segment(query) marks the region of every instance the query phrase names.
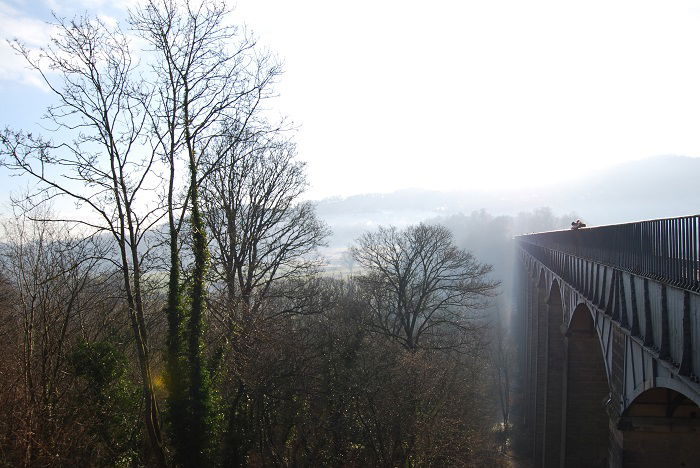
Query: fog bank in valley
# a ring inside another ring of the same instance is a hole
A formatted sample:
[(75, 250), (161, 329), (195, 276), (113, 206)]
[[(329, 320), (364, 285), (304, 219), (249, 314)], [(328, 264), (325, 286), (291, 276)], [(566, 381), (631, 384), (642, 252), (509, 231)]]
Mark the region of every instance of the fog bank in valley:
[(362, 232), (373, 229), (380, 225), (393, 225), (401, 227), (425, 221), (440, 222), (451, 228), (460, 246), (470, 249), (479, 257), (498, 266), (498, 259), (485, 244), (502, 238), (507, 239), (519, 234), (555, 229), (567, 228), (570, 222), (579, 217), (591, 226), (629, 222), (640, 220), (694, 214), (700, 204), (700, 188), (695, 177), (700, 171), (700, 158), (677, 156), (662, 156), (624, 164), (603, 171), (595, 172), (574, 182), (556, 184), (546, 187), (505, 191), (469, 190), (469, 176), (465, 174), (465, 191), (448, 192), (409, 189), (383, 194), (365, 194), (342, 198), (326, 198), (317, 203), (318, 216), (327, 222), (334, 232), (325, 251), (333, 268), (343, 267), (343, 253)]

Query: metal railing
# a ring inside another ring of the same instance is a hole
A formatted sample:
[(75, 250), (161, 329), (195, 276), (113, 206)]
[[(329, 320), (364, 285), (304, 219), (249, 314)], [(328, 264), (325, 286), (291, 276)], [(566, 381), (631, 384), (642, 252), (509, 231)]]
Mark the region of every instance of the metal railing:
[(684, 217), (652, 220), (623, 224), (571, 230), (547, 232), (520, 236), (516, 238), (519, 242), (533, 245), (601, 263), (642, 276), (652, 278), (664, 283), (688, 290), (700, 291), (700, 214)]

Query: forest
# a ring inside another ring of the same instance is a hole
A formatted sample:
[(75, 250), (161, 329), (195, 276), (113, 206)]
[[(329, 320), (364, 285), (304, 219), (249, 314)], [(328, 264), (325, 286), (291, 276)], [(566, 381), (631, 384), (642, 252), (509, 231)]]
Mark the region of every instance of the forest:
[(304, 164), (297, 155), (293, 127), (285, 118), (273, 118), (269, 108), (282, 67), (274, 55), (257, 45), (255, 38), (229, 20), (227, 4), (216, 1), (151, 0), (132, 11), (124, 24), (112, 24), (95, 17), (55, 18), (51, 43), (37, 51), (16, 40), (11, 45), (54, 96), (41, 131), (5, 127), (0, 136), (0, 166), (27, 186), (3, 218), (0, 251), (0, 466), (510, 466), (499, 432), (510, 427), (510, 408), (516, 386), (515, 351), (506, 327), (508, 301), (498, 294), (508, 290), (512, 265), (510, 242), (513, 230), (550, 229), (566, 223), (547, 210), (511, 217), (492, 217), (485, 212), (428, 221), (402, 228), (385, 226), (365, 232), (348, 247), (353, 271), (328, 273), (318, 249), (326, 244), (331, 231), (304, 196), (308, 184)]

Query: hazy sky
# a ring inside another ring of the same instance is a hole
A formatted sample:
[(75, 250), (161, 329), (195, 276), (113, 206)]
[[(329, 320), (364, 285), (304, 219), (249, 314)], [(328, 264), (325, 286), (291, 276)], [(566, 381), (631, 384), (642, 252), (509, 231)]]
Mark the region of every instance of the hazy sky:
[[(279, 109), (300, 125), (297, 139), (301, 158), (308, 161), (312, 198), (418, 187), (437, 189), (496, 188), (546, 183), (584, 175), (586, 169), (664, 154), (700, 156), (700, 1), (590, 1), (582, 2), (529, 0), (436, 1), (340, 1), (239, 0), (235, 15), (284, 61), (286, 72), (279, 85)], [(137, 0), (0, 0), (0, 35), (17, 36), (35, 45), (47, 40), (48, 30), (41, 22), (52, 8), (67, 16), (85, 9), (118, 18), (124, 4), (134, 4)], [(39, 117), (44, 93), (3, 43), (0, 52), (0, 124), (26, 125)]]

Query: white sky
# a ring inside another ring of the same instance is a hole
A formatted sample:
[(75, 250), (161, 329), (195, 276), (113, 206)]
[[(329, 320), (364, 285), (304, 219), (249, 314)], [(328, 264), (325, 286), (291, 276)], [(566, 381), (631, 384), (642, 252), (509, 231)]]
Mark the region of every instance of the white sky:
[[(279, 85), (279, 109), (301, 126), (297, 137), (301, 158), (309, 162), (310, 198), (370, 192), (386, 192), (409, 187), (440, 189), (497, 188), (550, 183), (581, 175), (590, 169), (667, 153), (700, 157), (700, 1), (544, 1), (540, 0), (422, 1), (239, 0), (235, 15), (284, 61), (286, 72)], [(52, 7), (67, 16), (86, 7), (105, 15), (119, 15), (119, 1), (94, 0), (0, 0), (0, 34), (39, 43), (47, 36), (40, 22)], [(40, 116), (41, 93), (18, 61), (10, 57), (6, 48), (0, 48), (0, 104), (0, 126), (24, 124)]]

